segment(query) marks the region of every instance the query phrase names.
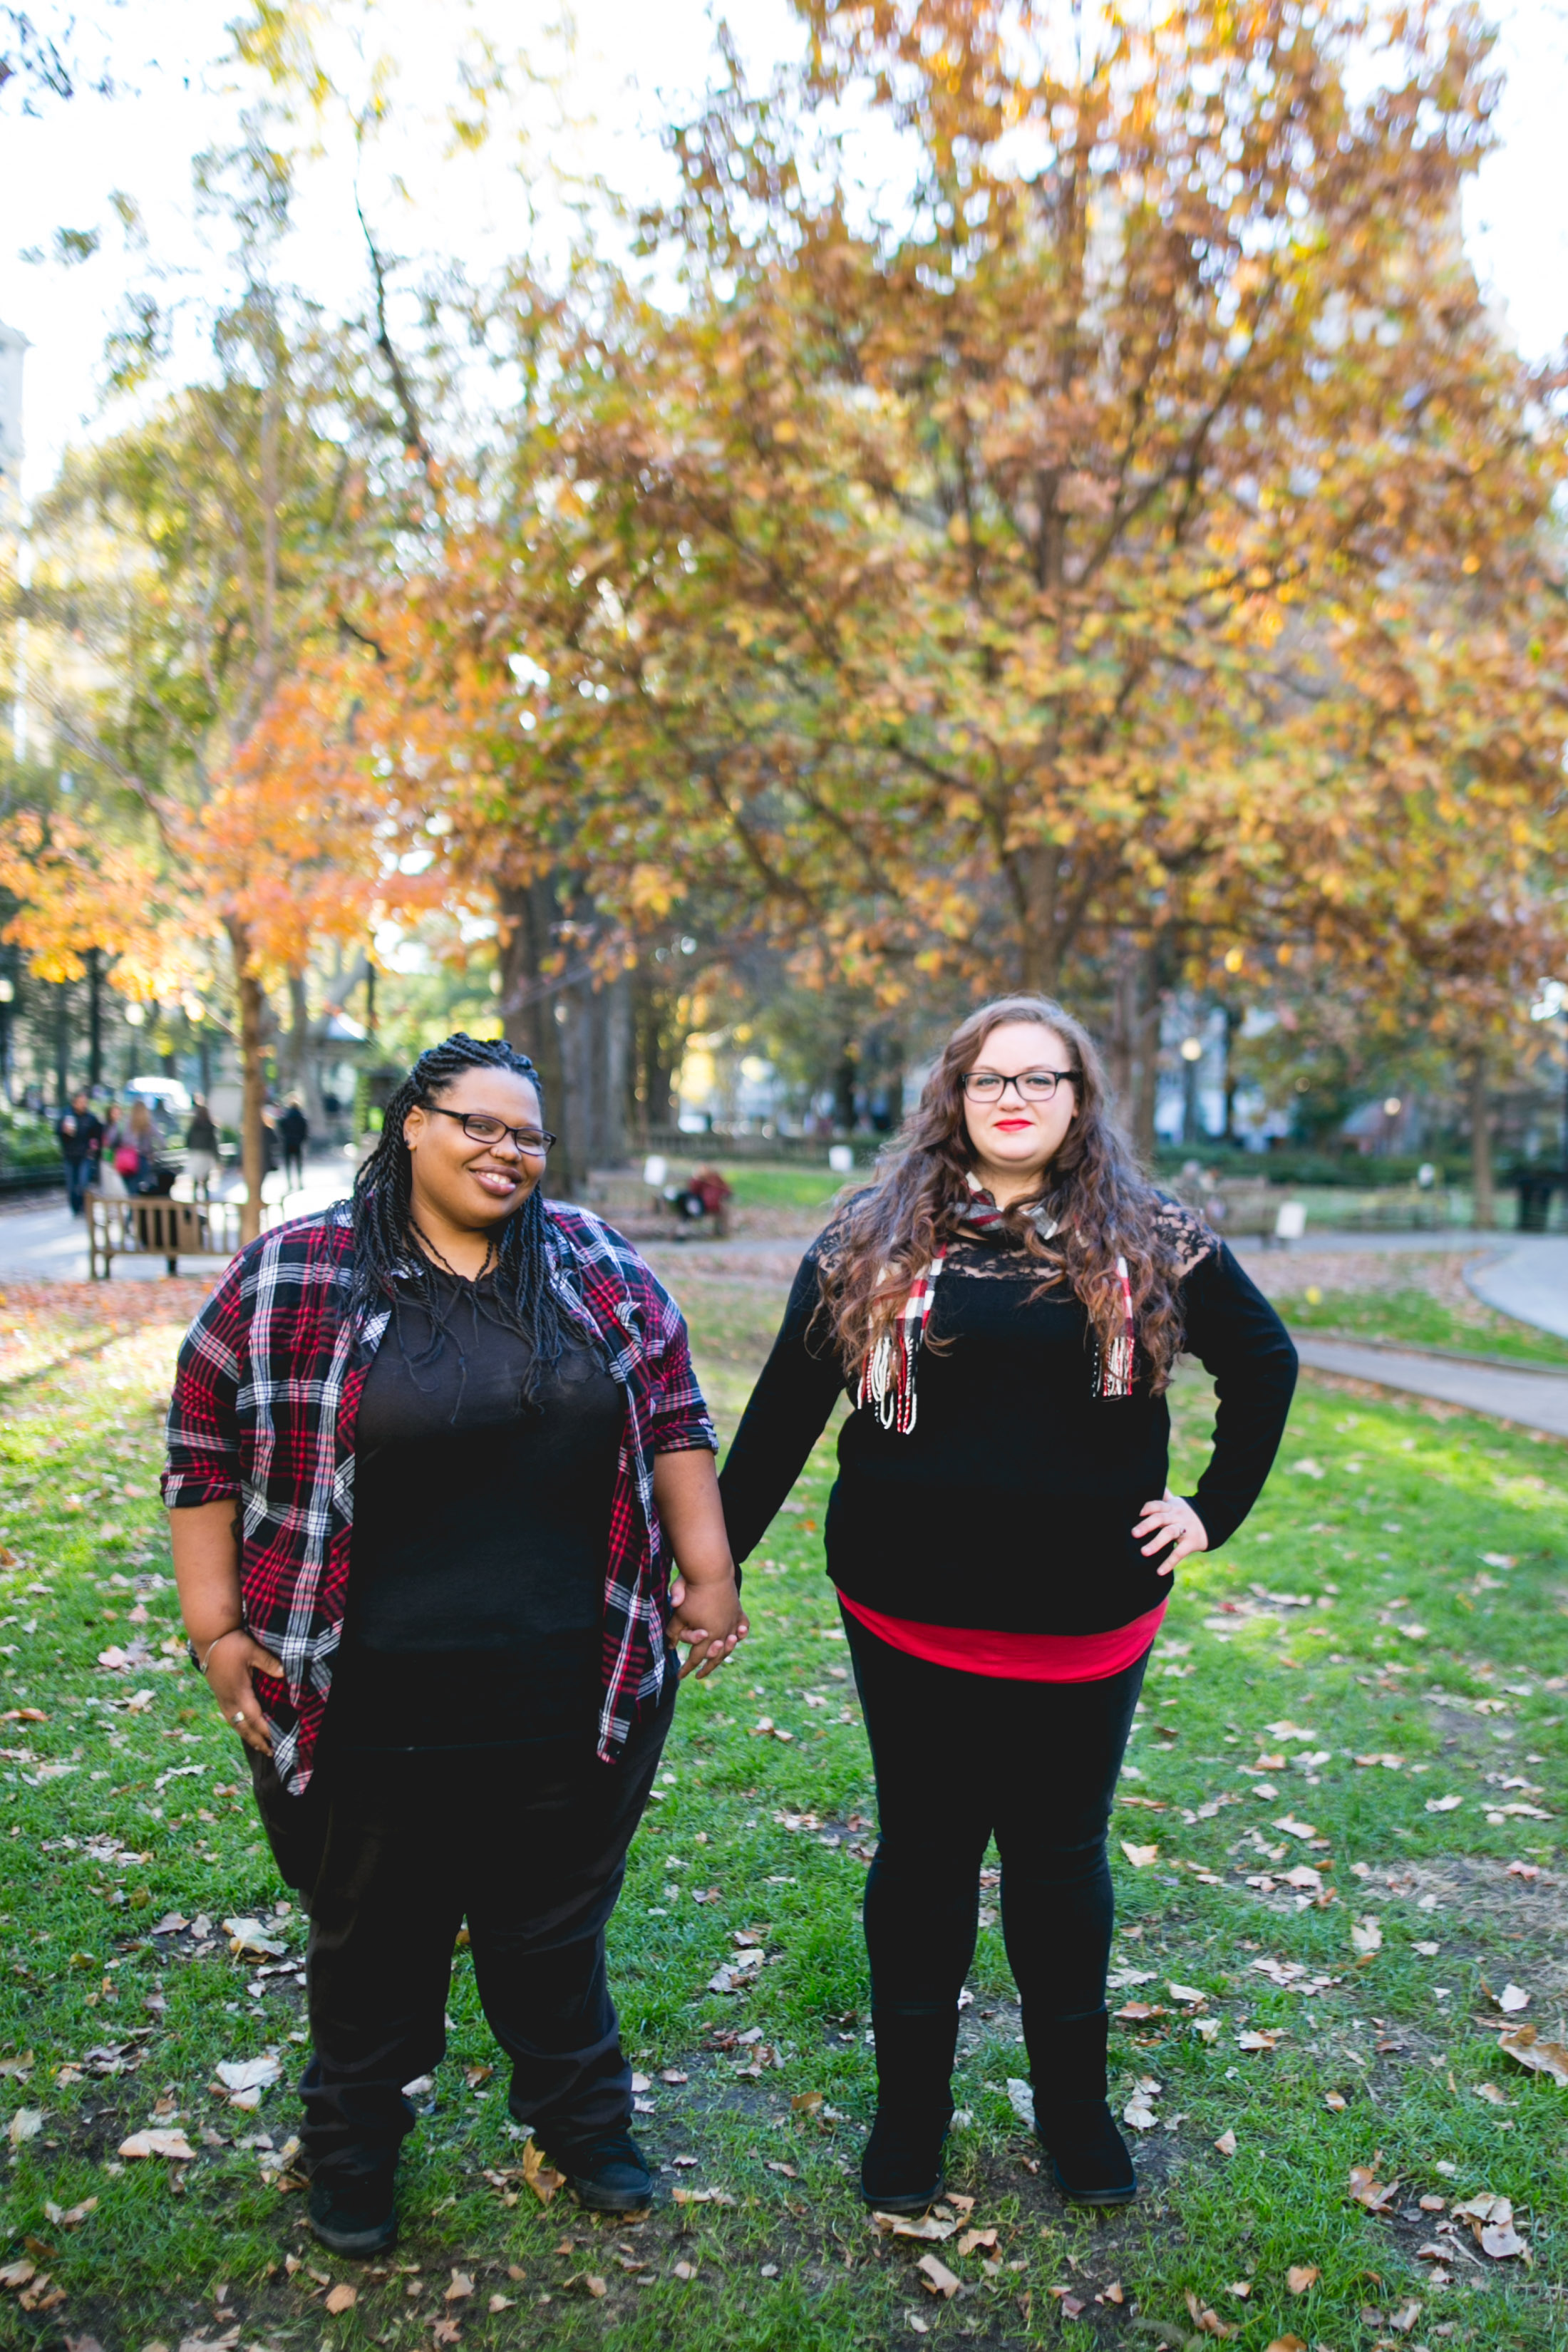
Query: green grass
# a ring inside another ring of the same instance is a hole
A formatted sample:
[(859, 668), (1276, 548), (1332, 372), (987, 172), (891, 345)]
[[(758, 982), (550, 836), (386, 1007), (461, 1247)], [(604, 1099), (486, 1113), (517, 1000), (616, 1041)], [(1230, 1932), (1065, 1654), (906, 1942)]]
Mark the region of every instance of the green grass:
[(735, 1193), (738, 1206), (796, 1210), (825, 1213), (848, 1180), (822, 1166), (790, 1164), (762, 1166), (744, 1161), (718, 1163)]
[(1456, 1307), (1419, 1287), (1394, 1290), (1315, 1290), (1274, 1299), (1279, 1311), (1294, 1328), (1331, 1332), (1347, 1338), (1363, 1336), (1568, 1368), (1568, 1341), (1506, 1316), (1474, 1299)]
[[(998, 2269), (940, 2245), (963, 2291), (939, 2304), (918, 2283), (919, 2244), (878, 2237), (852, 2191), (873, 2092), (858, 1906), (873, 1786), (819, 1551), (830, 1462), (822, 1449), (747, 1580), (755, 1636), (737, 1666), (683, 1695), (660, 1794), (635, 1846), (612, 1951), (627, 2046), (654, 2082), (644, 2132), (662, 2198), (646, 2223), (600, 2226), (559, 2199), (544, 2210), (517, 2179), (501, 2081), (466, 2073), (496, 2063), (464, 1950), (454, 1960), (451, 2048), (404, 2164), (402, 2271), (321, 2259), (248, 2138), (285, 2145), (295, 2110), (285, 2085), (247, 2116), (210, 2090), (215, 2062), (273, 2049), (297, 2063), (300, 1996), (286, 1978), (253, 2001), (220, 1922), (266, 1912), (293, 1953), (303, 1933), (270, 1869), (235, 1748), (191, 1670), (162, 1656), (176, 1621), (153, 1486), (170, 1333), (90, 1334), (8, 1389), (0, 1432), (0, 1707), (46, 1714), (3, 1727), (0, 2048), (26, 2065), (0, 2078), (0, 2133), (20, 2108), (42, 2112), (0, 2187), (0, 2262), (31, 2261), (66, 2300), (43, 2312), (0, 2295), (0, 2344), (92, 2336), (110, 2352), (238, 2330), (242, 2347), (436, 2347), (435, 2318), (458, 2314), (463, 2346), (766, 2350), (946, 2341), (996, 2346), (1196, 2343), (1188, 2294), (1257, 2352), (1284, 2335), (1326, 2346), (1562, 2346), (1567, 2095), (1495, 2049), (1486, 1990), (1518, 1982), (1542, 2032), (1562, 2033), (1567, 1904), (1558, 1874), (1568, 1637), (1568, 1454), (1477, 1419), (1305, 1382), (1273, 1486), (1238, 1540), (1184, 1571), (1150, 1677), (1116, 1822), (1119, 1999), (1157, 2012), (1119, 2021), (1112, 2050), (1119, 2107), (1139, 2076), (1159, 2082), (1155, 2128), (1138, 2137), (1144, 2196), (1110, 2221), (1067, 2212), (1046, 2186), (1005, 2091), (1024, 2063), (999, 1927), (985, 1926), (972, 1981), (950, 2180), (997, 2237)], [(693, 1279), (686, 1286), (705, 1379), (730, 1423), (776, 1315), (776, 1293)], [(1443, 2220), (1415, 2199), (1508, 2194), (1533, 2263), (1450, 2260), (1443, 2290), (1416, 2252)], [(705, 1989), (738, 1930), (763, 1935), (768, 1960), (754, 1991), (726, 1999)], [(1175, 1485), (1196, 1475), (1210, 1401), (1199, 1380), (1178, 1388)], [(120, 2162), (120, 2139), (153, 2120), (189, 2132), (195, 2163)], [(1352, 2165), (1401, 2183), (1388, 2219), (1349, 2200)], [(1258, 1970), (1264, 1959), (1329, 1980), (1310, 1997)], [(123, 1674), (95, 1662), (140, 1635), (150, 1660)], [(1302, 1862), (1321, 1872), (1326, 1902), (1283, 1883)], [(348, 2278), (359, 2301), (333, 2318), (322, 2298)], [(1382, 1948), (1357, 1952), (1352, 1923), (1377, 1920)], [(1384, 2323), (1411, 2299), (1423, 2306), (1410, 2333)], [(1321, 2273), (1300, 2297), (1285, 2283), (1295, 2264)], [(1274, 1826), (1286, 1816), (1313, 1824), (1314, 1844)], [(734, 2200), (674, 2203), (678, 2186)], [(446, 2303), (455, 2267), (474, 2292)], [(193, 1927), (154, 1938), (170, 1911)]]

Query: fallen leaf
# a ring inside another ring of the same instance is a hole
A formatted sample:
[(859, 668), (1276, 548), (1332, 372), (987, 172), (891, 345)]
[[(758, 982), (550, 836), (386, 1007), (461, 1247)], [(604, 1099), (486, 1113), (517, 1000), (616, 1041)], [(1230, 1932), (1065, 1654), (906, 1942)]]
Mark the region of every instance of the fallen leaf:
[(1397, 2186), (1397, 2180), (1385, 2184), (1378, 2181), (1372, 2167), (1357, 2166), (1351, 2168), (1349, 2182), (1349, 2195), (1371, 2212), (1379, 2212), (1389, 2210)]
[(1008, 2078), (1006, 2084), (1008, 2097), (1015, 2113), (1026, 2126), (1032, 2129), (1035, 2126), (1036, 2116), (1032, 2085), (1021, 2078)]
[(354, 2307), (358, 2301), (357, 2288), (346, 2282), (342, 2282), (331, 2287), (323, 2299), (323, 2309), (332, 2315), (338, 2315)]
[(118, 2154), (123, 2159), (163, 2158), (180, 2162), (195, 2161), (196, 2153), (182, 2130), (148, 2128), (135, 2132), (119, 2145)]
[(1482, 2082), (1476, 2086), (1476, 2095), (1487, 2103), (1498, 2106), (1506, 2106), (1509, 2103), (1504, 2094), (1491, 2082)]
[(1347, 2103), (1343, 2095), (1334, 2092), (1324, 2094), (1324, 2105), (1331, 2112), (1337, 2113), (1345, 2111)]
[(1240, 2049), (1250, 2052), (1271, 2052), (1278, 2048), (1279, 2036), (1277, 2032), (1262, 2030), (1247, 2030), (1236, 2035), (1236, 2045)]
[(432, 2331), (435, 2345), (445, 2347), (457, 2345), (460, 2340), (460, 2326), (457, 2318), (444, 2317), (435, 2321)]
[(450, 2282), (445, 2292), (444, 2299), (449, 2303), (465, 2299), (473, 2294), (473, 2280), (454, 2266), (451, 2271)]
[(961, 2256), (972, 2255), (977, 2249), (984, 2248), (994, 2252), (997, 2242), (997, 2231), (994, 2228), (967, 2230), (959, 2240), (957, 2251)]
[(1531, 1995), (1516, 1984), (1509, 1981), (1500, 1992), (1489, 1996), (1496, 2007), (1507, 2013), (1513, 2014), (1528, 2007)]
[(1189, 2313), (1200, 2333), (1224, 2339), (1233, 2337), (1240, 2333), (1239, 2326), (1225, 2323), (1212, 2308), (1200, 2305), (1197, 2296), (1189, 2288), (1184, 2294)]
[(1308, 2347), (1303, 2339), (1292, 2334), (1272, 2339), (1264, 2352), (1308, 2352)]
[(1493, 2259), (1506, 2259), (1528, 2253), (1528, 2242), (1518, 2234), (1510, 2220), (1489, 2224), (1480, 2232), (1479, 2242), (1483, 2251)]
[(943, 2299), (950, 2299), (958, 2293), (961, 2281), (935, 2254), (928, 2253), (921, 2257), (917, 2268), (927, 2291)]
[(29, 2261), (19, 2259), (0, 2269), (0, 2289), (16, 2290), (26, 2285), (36, 2275), (36, 2266)]
[(489, 2297), (488, 2308), (489, 2315), (494, 2315), (514, 2306), (515, 2299), (496, 2292)]
[(1352, 1946), (1359, 1954), (1370, 1957), (1382, 1949), (1384, 1939), (1382, 1926), (1376, 1917), (1370, 1916), (1353, 1922), (1351, 1932)]
[(1388, 2315), (1387, 2325), (1398, 2334), (1408, 2335), (1413, 2329), (1423, 2307), (1418, 2301), (1410, 2300)]
[(1248, 2299), (1252, 2291), (1251, 2281), (1240, 2280), (1230, 2284), (1226, 2291), (1234, 2297), (1244, 2300)]
[(1568, 2046), (1561, 2042), (1539, 2040), (1534, 2025), (1525, 2024), (1499, 2035), (1498, 2047), (1528, 2069), (1544, 2074), (1561, 2086), (1568, 2087)]
[(942, 2220), (931, 2213), (916, 2216), (902, 2216), (873, 2210), (870, 2217), (874, 2226), (882, 2235), (900, 2237), (923, 2242), (941, 2242), (953, 2235), (959, 2225), (954, 2220)]
[(1151, 1864), (1158, 1858), (1159, 1844), (1139, 1845), (1121, 1840), (1121, 1850), (1128, 1862), (1133, 1868), (1142, 1868)]
[(535, 2195), (542, 2205), (547, 2206), (564, 2183), (565, 2175), (545, 2165), (535, 2142), (531, 2137), (524, 2144), (521, 2168), (524, 2183)]
[(1426, 1800), (1425, 1811), (1429, 1814), (1446, 1813), (1458, 1809), (1463, 1804), (1463, 1797), (1458, 1794), (1450, 1794), (1440, 1798)]
[(824, 2103), (824, 2095), (819, 2091), (810, 2091), (793, 2095), (790, 2101), (791, 2109), (795, 2112), (811, 2114), (820, 2110)]
[(682, 2281), (689, 2281), (696, 2275), (694, 2266), (689, 2262), (682, 2260), (676, 2263), (672, 2267), (672, 2275)]
[(1286, 2282), (1288, 2289), (1294, 2295), (1305, 2294), (1318, 2281), (1321, 2276), (1321, 2268), (1317, 2265), (1294, 2265), (1288, 2269)]
[(220, 2061), (214, 2070), (220, 2085), (229, 2093), (241, 2093), (270, 2086), (279, 2079), (280, 2069), (279, 2061), (275, 2054), (268, 2053), (256, 2058), (241, 2061)]
[(36, 2137), (41, 2129), (44, 2117), (43, 2111), (23, 2106), (15, 2111), (6, 2131), (6, 2138), (13, 2148)]
[(1289, 1812), (1273, 1822), (1272, 1825), (1284, 1833), (1301, 1841), (1310, 1841), (1318, 1834), (1315, 1825), (1299, 1819)]
[(46, 2200), (45, 2209), (46, 2216), (53, 2225), (67, 2228), (76, 2228), (97, 2209), (99, 2200), (95, 2196), (65, 2210), (51, 2201)]
[(1237, 2140), (1234, 2129), (1228, 2127), (1213, 2144), (1217, 2153), (1227, 2158), (1235, 2155), (1237, 2150)]
[(607, 2294), (607, 2282), (598, 2274), (588, 2273), (584, 2276), (582, 2283), (587, 2294), (595, 2299), (602, 2299)]
[(1123, 2108), (1121, 2119), (1132, 2128), (1142, 2131), (1154, 2128), (1158, 2119), (1146, 2094), (1135, 2091)]

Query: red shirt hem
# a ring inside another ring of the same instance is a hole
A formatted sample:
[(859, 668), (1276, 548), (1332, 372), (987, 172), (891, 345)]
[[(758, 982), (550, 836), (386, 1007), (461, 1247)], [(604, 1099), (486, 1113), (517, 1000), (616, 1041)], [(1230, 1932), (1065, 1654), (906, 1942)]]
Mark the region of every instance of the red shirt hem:
[(973, 1674), (1043, 1682), (1072, 1682), (1106, 1678), (1121, 1672), (1145, 1654), (1155, 1639), (1168, 1605), (1165, 1601), (1121, 1627), (1084, 1634), (1025, 1633), (997, 1630), (943, 1626), (905, 1620), (868, 1609), (840, 1591), (838, 1596), (845, 1610), (877, 1637), (893, 1648), (931, 1663)]

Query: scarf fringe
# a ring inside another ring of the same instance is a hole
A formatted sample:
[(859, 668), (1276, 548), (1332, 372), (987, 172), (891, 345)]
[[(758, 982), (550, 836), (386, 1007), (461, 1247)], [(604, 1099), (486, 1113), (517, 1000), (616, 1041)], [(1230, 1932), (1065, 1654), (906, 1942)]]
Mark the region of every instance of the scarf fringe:
[[(918, 1417), (917, 1363), (934, 1300), (934, 1287), (948, 1254), (944, 1245), (916, 1278), (892, 1328), (879, 1338), (864, 1360), (856, 1397), (857, 1409), (870, 1407), (884, 1429), (903, 1435), (912, 1433)], [(1116, 1269), (1122, 1294), (1123, 1330), (1106, 1350), (1097, 1349), (1093, 1388), (1102, 1399), (1126, 1399), (1132, 1394), (1135, 1367), (1136, 1334), (1129, 1268), (1125, 1256), (1118, 1256)], [(971, 1173), (968, 1180), (972, 1195), (963, 1220), (984, 1232), (1002, 1223), (1002, 1213)], [(1055, 1221), (1040, 1223), (1041, 1238), (1050, 1238), (1058, 1229)]]

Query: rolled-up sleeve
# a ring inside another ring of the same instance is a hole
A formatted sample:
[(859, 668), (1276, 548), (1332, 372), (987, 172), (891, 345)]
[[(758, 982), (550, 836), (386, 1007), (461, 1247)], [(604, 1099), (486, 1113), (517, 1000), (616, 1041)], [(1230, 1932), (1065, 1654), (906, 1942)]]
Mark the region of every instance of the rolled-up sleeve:
[(161, 1482), (163, 1503), (170, 1508), (188, 1508), (238, 1497), (242, 1486), (241, 1440), (237, 1402), (246, 1319), (242, 1297), (243, 1268), (237, 1260), (189, 1328), (180, 1349), (166, 1428), (166, 1460)]
[(655, 1454), (704, 1448), (717, 1454), (719, 1447), (717, 1433), (701, 1393), (691, 1360), (687, 1328), (678, 1307), (656, 1282), (657, 1322), (662, 1344), (648, 1364), (651, 1376), (648, 1428), (648, 1449)]

